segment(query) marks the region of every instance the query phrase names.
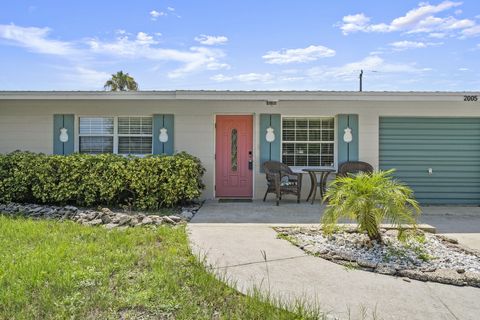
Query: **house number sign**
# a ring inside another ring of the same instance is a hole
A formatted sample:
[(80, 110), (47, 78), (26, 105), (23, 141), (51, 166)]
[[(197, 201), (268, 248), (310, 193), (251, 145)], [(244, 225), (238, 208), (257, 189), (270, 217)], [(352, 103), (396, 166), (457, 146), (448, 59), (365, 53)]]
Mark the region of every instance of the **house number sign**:
[(470, 102), (474, 102), (478, 101), (478, 96), (476, 95), (465, 95), (464, 97), (464, 101)]

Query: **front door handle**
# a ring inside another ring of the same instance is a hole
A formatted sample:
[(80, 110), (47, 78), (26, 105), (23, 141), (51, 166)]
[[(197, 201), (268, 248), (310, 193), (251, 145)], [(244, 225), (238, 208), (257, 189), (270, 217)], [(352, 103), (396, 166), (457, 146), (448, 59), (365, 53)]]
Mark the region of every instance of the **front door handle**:
[(248, 160), (248, 168), (249, 170), (253, 170), (253, 161), (252, 160)]

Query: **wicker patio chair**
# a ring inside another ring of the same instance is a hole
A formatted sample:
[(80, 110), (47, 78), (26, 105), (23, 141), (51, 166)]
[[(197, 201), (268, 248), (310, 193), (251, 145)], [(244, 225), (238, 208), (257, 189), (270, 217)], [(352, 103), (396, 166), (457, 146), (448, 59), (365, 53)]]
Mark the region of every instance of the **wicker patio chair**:
[(337, 175), (339, 177), (344, 177), (348, 175), (349, 174), (355, 174), (360, 172), (371, 173), (374, 171), (373, 167), (368, 163), (360, 161), (350, 161), (348, 162), (342, 163), (339, 167)]
[(263, 201), (265, 202), (268, 193), (276, 193), (276, 205), (278, 206), (283, 194), (291, 194), (297, 196), (297, 203), (299, 203), (301, 194), (302, 178), (302, 173), (295, 173), (291, 170), (289, 166), (277, 161), (268, 161), (263, 164), (263, 168), (265, 172), (266, 176), (267, 184), (267, 189)]

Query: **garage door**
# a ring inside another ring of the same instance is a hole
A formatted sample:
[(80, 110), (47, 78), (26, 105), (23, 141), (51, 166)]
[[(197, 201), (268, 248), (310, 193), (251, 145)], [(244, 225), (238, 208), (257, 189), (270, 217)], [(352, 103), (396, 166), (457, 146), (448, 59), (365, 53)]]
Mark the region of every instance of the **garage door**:
[(406, 183), (414, 190), (415, 196), (420, 203), (427, 204), (480, 204), (480, 118), (423, 118), (401, 117), (380, 117), (380, 137), (379, 163), (382, 170), (393, 168), (397, 170), (395, 174), (397, 178)]

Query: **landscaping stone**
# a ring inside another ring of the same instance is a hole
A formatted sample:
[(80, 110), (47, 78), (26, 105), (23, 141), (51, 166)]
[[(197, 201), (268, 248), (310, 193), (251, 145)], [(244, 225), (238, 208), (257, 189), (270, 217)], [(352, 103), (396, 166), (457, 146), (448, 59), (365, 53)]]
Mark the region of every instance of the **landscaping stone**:
[(123, 229), (131, 227), (137, 227), (149, 225), (154, 226), (159, 226), (165, 224), (175, 225), (190, 220), (199, 209), (203, 203), (193, 204), (188, 207), (181, 207), (181, 214), (168, 216), (148, 215), (144, 213), (135, 213), (117, 212), (107, 208), (102, 208), (99, 210), (84, 209), (69, 205), (61, 207), (57, 206), (32, 204), (6, 203), (0, 203), (0, 214), (31, 217), (37, 219), (54, 219), (63, 220), (68, 219), (84, 225), (93, 226), (103, 225), (105, 229)]
[(383, 242), (371, 241), (365, 233), (353, 232), (350, 228), (328, 236), (323, 235), (320, 227), (313, 228), (285, 227), (274, 228), (282, 237), (287, 239), (306, 252), (342, 265), (355, 267), (382, 274), (397, 276), (424, 281), (430, 281), (460, 286), (471, 286), (480, 287), (480, 252), (462, 246), (454, 239), (440, 235), (431, 234), (418, 230), (416, 236), (402, 242), (397, 239), (398, 231), (388, 228), (381, 231)]

